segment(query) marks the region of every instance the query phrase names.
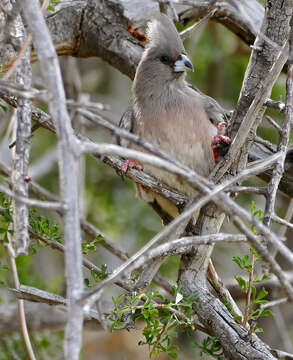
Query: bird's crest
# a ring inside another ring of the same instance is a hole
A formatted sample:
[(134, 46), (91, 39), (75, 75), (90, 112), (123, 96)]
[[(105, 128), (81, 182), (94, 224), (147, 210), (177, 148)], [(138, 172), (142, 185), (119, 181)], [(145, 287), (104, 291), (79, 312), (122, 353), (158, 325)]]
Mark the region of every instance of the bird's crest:
[(184, 50), (184, 47), (176, 28), (172, 21), (164, 14), (161, 14), (149, 22), (147, 30), (148, 46), (149, 47), (167, 45), (172, 45), (173, 48), (177, 48), (179, 50)]

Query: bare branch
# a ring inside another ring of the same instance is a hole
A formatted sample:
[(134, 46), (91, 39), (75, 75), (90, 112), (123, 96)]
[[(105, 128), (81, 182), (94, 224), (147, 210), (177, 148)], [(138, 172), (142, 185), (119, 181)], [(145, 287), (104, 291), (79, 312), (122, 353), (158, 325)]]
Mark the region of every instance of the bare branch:
[(174, 240), (169, 241), (150, 250), (135, 263), (134, 269), (141, 267), (145, 263), (152, 259), (161, 257), (170, 256), (174, 256), (182, 254), (187, 253), (191, 251), (192, 247), (200, 245), (208, 245), (220, 243), (238, 243), (247, 242), (247, 236), (240, 234), (232, 234), (220, 233), (207, 235), (185, 237)]
[[(52, 306), (61, 305), (66, 306), (67, 312), (69, 309), (69, 301), (61, 296), (33, 287), (24, 285), (20, 285), (19, 289), (9, 289), (14, 293), (17, 298), (34, 302), (40, 303), (44, 303)], [(91, 310), (87, 315), (91, 318), (95, 320), (99, 323), (99, 319), (98, 314), (96, 311)]]
[[(278, 146), (278, 150), (281, 154), (281, 156), (276, 163), (274, 167), (273, 173), (270, 181), (268, 185), (268, 194), (264, 214), (264, 224), (268, 226), (270, 225), (272, 215), (274, 211), (277, 193), (280, 181), (283, 175), (284, 171), (284, 166), (290, 134), (291, 126), (293, 122), (293, 57), (289, 62), (288, 73), (286, 85), (286, 103), (284, 117), (280, 141)], [(289, 43), (289, 50), (291, 55), (293, 56), (293, 26), (291, 26), (291, 33)]]
[[(26, 320), (24, 308), (24, 303), (22, 299), (18, 300), (18, 310), (19, 314), (22, 333), (27, 351), (29, 356), (30, 360), (36, 360), (32, 346), (29, 336)], [(12, 245), (12, 238), (10, 234), (8, 234), (8, 241), (9, 241), (6, 245), (8, 252), (8, 253), (10, 260), (13, 277), (13, 280), (15, 288), (18, 289), (20, 288), (20, 284), (18, 274), (15, 258), (15, 252)]]
[(214, 15), (218, 9), (216, 8), (215, 8), (205, 16), (199, 21), (188, 28), (182, 31), (180, 34), (181, 39), (184, 40), (191, 36), (191, 35), (195, 29), (196, 29), (203, 23), (214, 16)]
[(282, 129), (273, 118), (267, 115), (265, 117), (268, 122), (280, 133), (281, 133)]
[[(284, 226), (285, 228), (288, 227), (292, 229), (293, 229), (293, 224), (285, 220), (274, 214), (272, 214), (271, 219), (277, 223), (278, 223)], [(283, 231), (282, 234), (280, 234), (281, 237), (284, 236)]]
[[(31, 132), (31, 106), (30, 101), (23, 99), (19, 99), (19, 106), (16, 111), (16, 147), (12, 153), (13, 163), (13, 169), (11, 175), (11, 180), (13, 192), (18, 196), (26, 198), (28, 194), (28, 185), (25, 178), (28, 176), (28, 165), (31, 145), (29, 139)], [(29, 244), (28, 225), (28, 208), (24, 203), (14, 199), (12, 203), (13, 209), (13, 228), (14, 232), (13, 239), (15, 246), (17, 256), (18, 255), (27, 253)], [(22, 87), (31, 87), (30, 49), (24, 50), (24, 55), (21, 59), (17, 67), (16, 78), (17, 83)], [(20, 38), (19, 40), (23, 47), (25, 40), (26, 33), (19, 14), (18, 15), (15, 20), (14, 26), (20, 30)]]
[(285, 104), (281, 101), (277, 101), (269, 99), (266, 99), (265, 103), (263, 104), (269, 107), (271, 107), (277, 109), (281, 112), (283, 112), (285, 108)]
[[(289, 23), (292, 13), (292, 8), (289, 0), (284, 1), (277, 0), (272, 3), (268, 3), (266, 15), (260, 32), (269, 38), (283, 50), (281, 51), (266, 42), (262, 37), (258, 35), (254, 44), (257, 48), (261, 47), (261, 50), (253, 49), (247, 69), (236, 109), (233, 113), (230, 136), (235, 137), (232, 143), (224, 162), (218, 166), (216, 179), (219, 179), (234, 162), (235, 169), (240, 169), (246, 166), (247, 155), (252, 143), (257, 127), (261, 120), (265, 109), (263, 105), (268, 98), (272, 87), (275, 81), (279, 75), (286, 61), (285, 51), (290, 29)], [(277, 27), (280, 31), (274, 31)]]
[(75, 151), (75, 139), (66, 107), (66, 101), (60, 69), (54, 46), (37, 0), (22, 0), (21, 5), (24, 16), (33, 36), (33, 42), (38, 55), (43, 75), (46, 80), (50, 95), (49, 108), (56, 125), (58, 138), (60, 181), (60, 185), (62, 198), (66, 204), (67, 208), (63, 216), (64, 232), (64, 238), (66, 246), (65, 259), (67, 287), (67, 296), (69, 300), (68, 313), (68, 320), (66, 328), (65, 343), (65, 358), (69, 360), (78, 360), (81, 348), (82, 339), (83, 317), (83, 313), (82, 308), (77, 301), (83, 291), (82, 259), (81, 254), (81, 235), (79, 219), (78, 188), (78, 168), (77, 155)]
[(28, 198), (23, 196), (16, 195), (15, 193), (11, 191), (7, 188), (1, 185), (0, 186), (0, 192), (2, 192), (13, 199), (22, 204), (39, 207), (41, 208), (45, 208), (62, 212), (66, 209), (64, 204), (59, 203), (61, 202), (48, 201), (44, 201), (33, 199)]

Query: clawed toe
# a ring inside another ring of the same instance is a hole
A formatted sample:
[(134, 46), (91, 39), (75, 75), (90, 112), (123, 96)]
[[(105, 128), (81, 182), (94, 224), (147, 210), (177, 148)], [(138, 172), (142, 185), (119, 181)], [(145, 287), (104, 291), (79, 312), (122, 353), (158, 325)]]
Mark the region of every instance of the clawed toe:
[(143, 170), (143, 166), (136, 160), (128, 159), (123, 162), (121, 169), (123, 173), (126, 173), (129, 168), (134, 168), (138, 170)]

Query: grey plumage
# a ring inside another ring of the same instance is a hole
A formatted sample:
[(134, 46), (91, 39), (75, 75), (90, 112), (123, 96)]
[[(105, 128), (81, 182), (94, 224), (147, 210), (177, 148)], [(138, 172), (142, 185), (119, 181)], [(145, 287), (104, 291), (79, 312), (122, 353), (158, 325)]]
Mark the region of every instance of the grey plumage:
[[(203, 176), (208, 176), (215, 165), (211, 145), (212, 139), (217, 133), (216, 125), (223, 116), (222, 108), (215, 102), (198, 91), (194, 90), (186, 83), (184, 66), (191, 69), (192, 65), (187, 57), (182, 41), (174, 25), (166, 15), (161, 15), (150, 23), (147, 34), (149, 42), (143, 54), (137, 69), (133, 84), (134, 104), (132, 108), (128, 108), (121, 120), (120, 124), (127, 127), (136, 134), (154, 144)], [(166, 172), (148, 165), (144, 165), (144, 170), (168, 185), (192, 197), (195, 192), (185, 183), (180, 182), (177, 177)], [(141, 190), (138, 186), (138, 196), (149, 203), (156, 201), (169, 214), (176, 217), (177, 209), (166, 200), (150, 191)], [(145, 151), (131, 143), (130, 147)]]

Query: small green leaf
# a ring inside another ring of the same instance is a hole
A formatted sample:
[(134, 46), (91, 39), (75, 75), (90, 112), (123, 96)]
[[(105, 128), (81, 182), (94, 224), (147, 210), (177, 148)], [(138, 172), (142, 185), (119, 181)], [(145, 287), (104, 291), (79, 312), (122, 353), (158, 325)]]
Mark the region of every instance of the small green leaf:
[(262, 299), (268, 295), (268, 291), (266, 291), (266, 290), (263, 286), (262, 288), (257, 295), (255, 301), (261, 300)]
[(238, 322), (242, 322), (242, 316), (235, 315), (234, 318), (234, 320)]
[(176, 359), (178, 359), (178, 354), (174, 352), (168, 352), (168, 354), (171, 358)]
[(237, 281), (240, 288), (242, 292), (246, 293), (248, 289), (248, 282), (244, 280), (241, 276), (235, 276), (236, 281)]

